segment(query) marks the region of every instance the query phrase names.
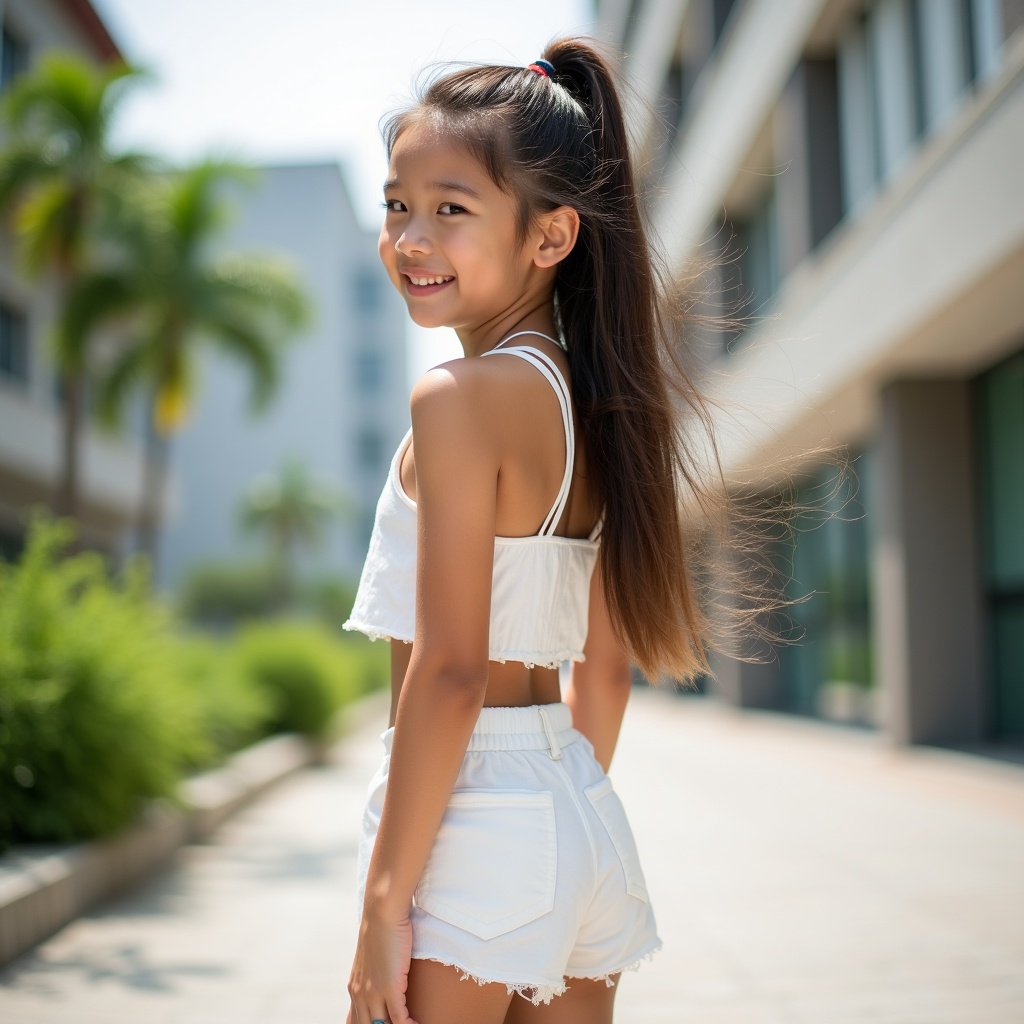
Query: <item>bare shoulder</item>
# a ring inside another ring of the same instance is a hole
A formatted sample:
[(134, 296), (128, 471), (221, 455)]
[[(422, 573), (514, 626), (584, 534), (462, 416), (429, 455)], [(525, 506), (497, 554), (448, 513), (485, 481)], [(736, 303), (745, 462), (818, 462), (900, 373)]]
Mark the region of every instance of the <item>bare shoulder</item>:
[(478, 358), (455, 359), (432, 368), (420, 377), (413, 388), (410, 401), (414, 430), (419, 426), (462, 429), (471, 424), (477, 431), (488, 432), (488, 428), (507, 424), (510, 398), (517, 393), (521, 396), (522, 381), (529, 387), (539, 375), (519, 359)]

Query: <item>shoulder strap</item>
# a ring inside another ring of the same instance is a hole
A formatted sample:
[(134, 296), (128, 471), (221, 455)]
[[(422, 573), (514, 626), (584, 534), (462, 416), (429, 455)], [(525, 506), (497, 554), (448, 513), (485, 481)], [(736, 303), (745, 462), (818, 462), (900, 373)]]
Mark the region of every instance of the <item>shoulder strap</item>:
[(497, 346), (482, 355), (503, 354), (514, 355), (534, 365), (546, 378), (555, 392), (559, 402), (565, 436), (566, 458), (562, 482), (557, 495), (540, 528), (539, 535), (544, 536), (552, 535), (560, 520), (566, 504), (572, 479), (575, 453), (575, 443), (569, 389), (557, 365), (546, 353), (529, 346), (518, 346), (500, 350)]
[(538, 331), (524, 330), (512, 334), (501, 340), (491, 351), (495, 350), (514, 338), (522, 336), (531, 335), (537, 336), (551, 342), (559, 347), (563, 347), (558, 340)]

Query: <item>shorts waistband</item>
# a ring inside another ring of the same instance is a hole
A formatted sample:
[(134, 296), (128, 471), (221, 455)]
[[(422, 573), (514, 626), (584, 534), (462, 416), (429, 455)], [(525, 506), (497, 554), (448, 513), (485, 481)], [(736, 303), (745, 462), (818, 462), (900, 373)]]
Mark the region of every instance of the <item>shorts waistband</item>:
[(486, 707), (482, 709), (467, 748), (471, 751), (556, 749), (574, 742), (579, 735), (573, 727), (571, 710), (567, 704), (561, 702), (523, 707)]
[[(573, 743), (581, 736), (572, 725), (571, 709), (564, 702), (520, 707), (483, 707), (466, 747), (469, 752), (527, 750), (547, 750), (554, 759), (561, 758), (561, 748)], [(392, 728), (382, 735), (386, 750), (390, 753)]]

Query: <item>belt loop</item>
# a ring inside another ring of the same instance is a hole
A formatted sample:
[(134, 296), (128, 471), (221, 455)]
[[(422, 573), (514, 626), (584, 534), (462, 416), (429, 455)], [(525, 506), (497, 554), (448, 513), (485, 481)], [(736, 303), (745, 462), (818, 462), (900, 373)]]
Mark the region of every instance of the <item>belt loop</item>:
[(538, 710), (541, 718), (544, 730), (549, 746), (549, 752), (551, 759), (556, 760), (561, 759), (563, 755), (562, 750), (558, 742), (546, 709), (544, 706), (538, 706)]

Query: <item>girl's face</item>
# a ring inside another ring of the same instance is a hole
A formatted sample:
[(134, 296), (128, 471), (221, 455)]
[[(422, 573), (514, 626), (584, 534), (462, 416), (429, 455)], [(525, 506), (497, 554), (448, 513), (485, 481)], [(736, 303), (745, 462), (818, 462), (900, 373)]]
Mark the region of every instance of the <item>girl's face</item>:
[(483, 328), (515, 307), (540, 272), (526, 249), (517, 243), (516, 201), (496, 186), (480, 163), (455, 141), (423, 125), (412, 125), (402, 132), (394, 145), (384, 191), (386, 212), (378, 246), (380, 256), (392, 282), (405, 299), (412, 319), (423, 327), (447, 326), (466, 331)]

